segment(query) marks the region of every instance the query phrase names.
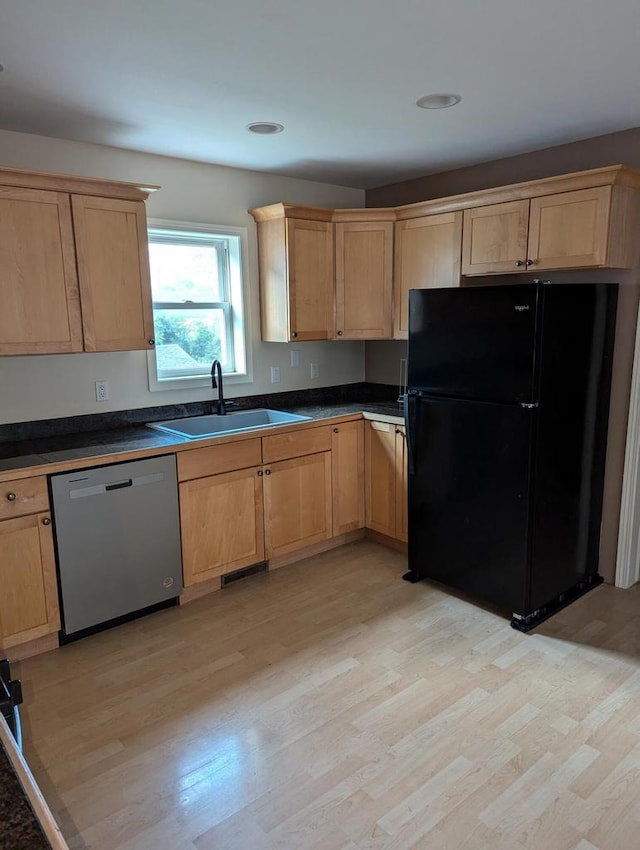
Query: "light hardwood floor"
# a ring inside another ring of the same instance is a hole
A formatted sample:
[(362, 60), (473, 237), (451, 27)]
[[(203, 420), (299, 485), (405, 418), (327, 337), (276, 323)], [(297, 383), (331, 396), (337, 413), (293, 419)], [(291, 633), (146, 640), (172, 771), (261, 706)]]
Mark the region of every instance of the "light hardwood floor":
[(171, 609), (16, 665), (25, 690), (24, 720), (27, 758), (72, 848), (183, 850), (379, 850), (501, 850), (630, 850), (640, 845), (640, 588), (624, 591), (602, 586), (527, 636), (513, 631), (506, 619), (424, 582), (414, 586), (401, 581), (404, 557), (363, 541), (269, 574), (256, 576), (182, 608)]

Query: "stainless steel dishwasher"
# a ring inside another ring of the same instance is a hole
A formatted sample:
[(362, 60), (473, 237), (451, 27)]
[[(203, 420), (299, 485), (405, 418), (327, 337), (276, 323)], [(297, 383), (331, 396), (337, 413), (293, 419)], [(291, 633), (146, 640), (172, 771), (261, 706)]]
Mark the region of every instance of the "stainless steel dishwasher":
[(50, 476), (63, 616), (63, 635), (69, 636), (133, 613), (177, 597), (182, 589), (182, 575), (177, 480), (175, 454)]

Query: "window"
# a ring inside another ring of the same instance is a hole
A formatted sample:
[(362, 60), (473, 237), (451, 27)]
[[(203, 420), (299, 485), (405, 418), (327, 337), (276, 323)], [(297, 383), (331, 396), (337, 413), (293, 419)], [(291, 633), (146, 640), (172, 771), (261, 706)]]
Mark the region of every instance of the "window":
[(246, 346), (242, 283), (242, 260), (246, 231), (242, 228), (227, 228), (151, 221), (149, 231), (149, 250), (155, 334), (155, 349), (149, 353), (150, 389), (171, 389), (189, 386), (204, 386), (209, 383), (212, 360), (219, 359), (226, 375), (241, 378), (247, 374)]

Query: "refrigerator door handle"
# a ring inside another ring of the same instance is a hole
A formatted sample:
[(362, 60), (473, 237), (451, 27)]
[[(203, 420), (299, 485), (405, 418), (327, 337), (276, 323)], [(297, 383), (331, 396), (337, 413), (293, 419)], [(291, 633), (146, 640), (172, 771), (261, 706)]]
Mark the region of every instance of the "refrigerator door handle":
[(407, 467), (408, 475), (412, 476), (415, 475), (415, 450), (414, 441), (417, 428), (418, 412), (418, 402), (416, 398), (407, 394), (404, 397), (404, 411), (406, 438), (407, 454)]

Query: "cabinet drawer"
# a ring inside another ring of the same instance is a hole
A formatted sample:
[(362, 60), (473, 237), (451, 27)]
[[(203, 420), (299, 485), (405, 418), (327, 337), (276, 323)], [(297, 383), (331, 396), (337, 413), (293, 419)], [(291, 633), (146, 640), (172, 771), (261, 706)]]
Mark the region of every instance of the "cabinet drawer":
[(262, 440), (263, 463), (270, 463), (285, 459), (331, 450), (331, 429), (329, 425), (324, 427), (313, 428), (265, 437)]
[(211, 446), (177, 453), (178, 481), (194, 479), (260, 465), (261, 461), (261, 442), (259, 437), (218, 446)]
[(49, 505), (46, 476), (8, 481), (0, 484), (0, 520), (49, 510)]

